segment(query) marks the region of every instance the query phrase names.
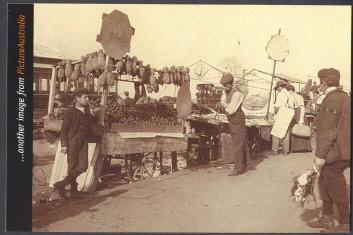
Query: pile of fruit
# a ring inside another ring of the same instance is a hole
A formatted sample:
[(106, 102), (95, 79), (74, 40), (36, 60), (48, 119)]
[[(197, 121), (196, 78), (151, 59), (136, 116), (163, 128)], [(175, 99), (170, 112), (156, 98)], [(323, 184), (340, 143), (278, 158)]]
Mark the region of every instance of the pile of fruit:
[(199, 88), (197, 94), (196, 92), (197, 102), (198, 104), (206, 106), (210, 108), (215, 109), (216, 108), (216, 104), (221, 101), (222, 92), (221, 90), (217, 90), (212, 87), (209, 86), (204, 89)]
[[(178, 125), (177, 118), (177, 113), (175, 109), (169, 105), (159, 101), (146, 97), (143, 102), (132, 105), (124, 105), (120, 99), (116, 99), (112, 98), (108, 99), (106, 112), (105, 119), (105, 123), (109, 125), (116, 124), (133, 124), (153, 126), (156, 125), (167, 126), (171, 126)], [(89, 105), (92, 110), (94, 110), (100, 107), (100, 99), (89, 99)]]

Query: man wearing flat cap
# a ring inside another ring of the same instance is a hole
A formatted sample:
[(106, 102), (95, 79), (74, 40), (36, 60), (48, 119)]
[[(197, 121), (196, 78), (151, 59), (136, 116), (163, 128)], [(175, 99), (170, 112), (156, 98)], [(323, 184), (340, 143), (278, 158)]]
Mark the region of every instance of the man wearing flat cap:
[[(316, 150), (314, 160), (314, 167), (320, 172), (319, 181), (319, 186), (322, 203), (322, 215), (318, 220), (308, 222), (309, 226), (317, 228), (324, 228), (323, 232), (349, 232), (349, 225), (350, 221), (349, 210), (349, 201), (345, 178), (343, 173), (346, 168), (350, 167), (350, 98), (346, 93), (339, 88), (340, 74), (338, 70), (332, 68), (328, 69), (323, 69), (318, 72), (318, 76), (320, 79), (320, 90), (325, 93), (325, 97), (319, 109), (316, 121)], [(339, 225), (334, 228), (333, 215), (333, 203), (337, 205), (339, 217)]]
[(247, 142), (246, 133), (245, 119), (245, 115), (241, 108), (245, 95), (237, 85), (234, 85), (234, 79), (232, 75), (228, 73), (224, 73), (222, 77), (220, 83), (224, 86), (225, 90), (224, 94), (220, 103), (225, 109), (227, 117), (229, 122), (232, 142), (232, 146), (234, 163), (234, 171), (228, 176), (235, 176), (244, 173), (247, 165), (246, 159), (247, 155), (247, 150), (246, 146)]
[[(274, 105), (274, 113), (277, 114), (278, 110), (283, 106), (288, 107), (288, 103), (290, 95), (288, 90), (287, 89), (288, 84), (285, 82), (281, 80), (279, 80), (274, 88), (278, 93), (275, 104)], [(277, 155), (280, 144), (282, 141), (282, 150), (284, 154), (288, 154), (290, 150), (290, 132), (289, 127), (284, 138), (282, 139), (272, 135), (272, 151), (268, 154), (273, 155)]]

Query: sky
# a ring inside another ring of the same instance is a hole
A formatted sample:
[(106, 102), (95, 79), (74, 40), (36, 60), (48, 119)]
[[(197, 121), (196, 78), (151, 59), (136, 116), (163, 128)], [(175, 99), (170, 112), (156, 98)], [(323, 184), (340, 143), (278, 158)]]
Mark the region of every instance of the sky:
[(262, 5), (150, 5), (96, 4), (35, 4), (34, 19), (34, 43), (54, 49), (69, 58), (78, 59), (83, 55), (98, 50), (103, 47), (96, 41), (96, 36), (100, 31), (102, 13), (109, 13), (116, 9), (128, 14), (131, 25), (135, 28), (135, 34), (132, 38), (130, 54), (135, 55), (145, 63), (159, 69), (165, 66), (180, 65), (188, 66), (201, 59), (213, 65), (217, 65), (224, 57), (236, 57), (244, 69), (256, 68), (265, 71), (272, 72), (273, 66), (273, 61), (269, 59), (265, 47), (271, 36), (277, 34), (281, 27), (281, 34), (288, 39), (290, 52), (284, 62), (277, 62), (276, 72), (281, 72), (305, 81), (311, 76), (316, 76), (318, 71), (322, 68), (335, 68), (341, 71), (341, 83), (350, 88), (351, 68), (351, 6), (284, 6), (274, 5), (270, 6)]

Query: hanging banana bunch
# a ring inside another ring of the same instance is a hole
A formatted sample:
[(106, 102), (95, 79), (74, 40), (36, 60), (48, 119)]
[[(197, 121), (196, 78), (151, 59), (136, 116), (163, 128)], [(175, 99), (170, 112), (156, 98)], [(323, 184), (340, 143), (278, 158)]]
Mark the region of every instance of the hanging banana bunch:
[(102, 87), (104, 87), (107, 81), (107, 72), (104, 72), (98, 77), (97, 88), (98, 93)]
[(91, 54), (90, 53), (87, 57), (87, 62), (85, 68), (86, 66), (86, 73), (84, 74), (92, 73), (93, 71), (93, 55)]
[(102, 70), (104, 69), (105, 65), (105, 56), (103, 50), (104, 49), (100, 49), (98, 52), (98, 67)]
[(75, 64), (74, 69), (74, 70), (71, 75), (70, 80), (73, 81), (77, 81), (79, 76), (80, 69), (80, 65), (79, 64)]
[(123, 72), (124, 65), (123, 60), (118, 60), (115, 65), (116, 68), (118, 73), (120, 74), (124, 73)]
[(165, 84), (170, 84), (171, 82), (171, 78), (170, 80), (169, 74), (168, 67), (164, 67), (163, 70), (163, 79)]
[(99, 67), (98, 62), (98, 54), (99, 53), (95, 52), (93, 54), (92, 64), (94, 72), (95, 71), (97, 71)]
[(66, 63), (65, 68), (65, 77), (68, 79), (70, 79), (71, 76), (73, 71), (73, 68), (70, 60), (66, 60), (65, 63)]
[(64, 81), (65, 71), (64, 67), (64, 63), (63, 62), (59, 62), (58, 64), (59, 68), (58, 67), (58, 72), (57, 77), (58, 75), (58, 81), (60, 82)]
[(174, 83), (175, 79), (175, 68), (176, 67), (172, 66), (169, 71), (169, 74), (171, 83)]
[(125, 68), (126, 74), (132, 75), (132, 61), (130, 57), (128, 55), (126, 58)]
[(156, 83), (155, 73), (155, 69), (153, 68), (152, 67), (149, 81), (151, 86), (154, 87), (154, 86), (157, 82)]
[(134, 56), (132, 59), (132, 75), (134, 78), (137, 74), (138, 76), (138, 62), (137, 57)]
[(85, 56), (81, 56), (81, 60), (82, 62), (80, 67), (81, 75), (84, 76), (86, 75), (86, 66), (87, 58)]
[(106, 79), (107, 83), (109, 86), (113, 86), (115, 83), (115, 81), (113, 75), (111, 71), (107, 72), (106, 73)]
[(184, 70), (184, 82), (186, 82), (190, 81), (190, 73), (189, 75), (190, 71), (190, 70), (187, 66)]
[(107, 70), (108, 72), (112, 72), (113, 71), (115, 66), (114, 65), (113, 61), (111, 57), (109, 57), (108, 60), (107, 66)]

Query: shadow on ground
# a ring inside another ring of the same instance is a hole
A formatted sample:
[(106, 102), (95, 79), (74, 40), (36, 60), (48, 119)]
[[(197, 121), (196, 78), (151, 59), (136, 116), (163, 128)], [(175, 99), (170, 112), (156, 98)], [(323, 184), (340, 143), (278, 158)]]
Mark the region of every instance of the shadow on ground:
[(96, 193), (92, 193), (88, 194), (85, 198), (81, 199), (67, 200), (59, 200), (33, 207), (32, 212), (32, 223), (33, 231), (37, 231), (41, 230), (50, 224), (64, 219), (70, 217), (78, 215), (85, 211), (88, 212), (92, 212), (96, 209), (90, 209), (100, 203), (104, 201), (110, 197), (116, 197), (122, 194), (127, 192), (129, 190), (116, 190), (106, 195), (99, 195)]
[(314, 220), (314, 219), (319, 217), (321, 209), (321, 207), (317, 207), (319, 208), (309, 209), (304, 209), (303, 213), (298, 217), (302, 220), (302, 221), (307, 222)]

